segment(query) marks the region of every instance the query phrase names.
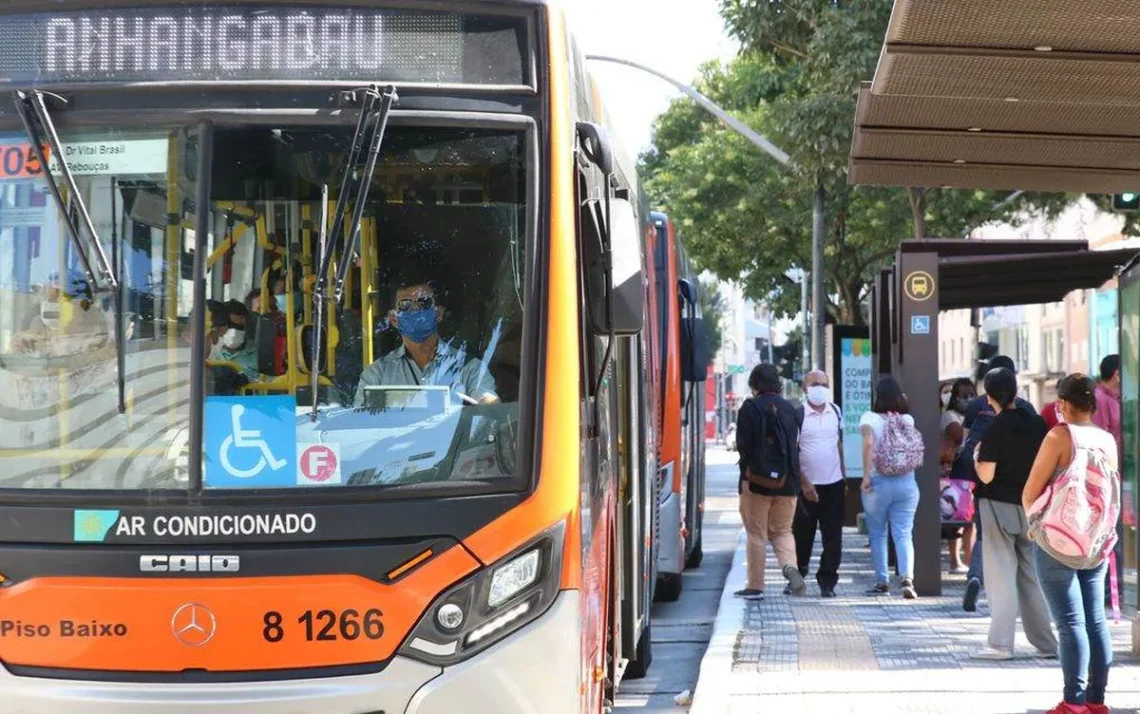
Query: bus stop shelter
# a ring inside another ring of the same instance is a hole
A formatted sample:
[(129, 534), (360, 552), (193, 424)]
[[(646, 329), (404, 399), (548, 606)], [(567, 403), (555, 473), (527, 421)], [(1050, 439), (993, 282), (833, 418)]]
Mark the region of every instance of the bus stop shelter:
[[(861, 185), (1098, 193), (1119, 193), (1140, 191), (1140, 33), (1140, 4), (1132, 0), (1004, 0), (896, 0), (875, 76), (860, 88), (848, 181)], [(1133, 257), (1129, 254), (1090, 251), (1080, 243), (1062, 241), (1005, 243), (965, 241), (926, 241), (904, 244), (894, 267), (878, 276), (874, 291), (874, 333), (876, 370), (896, 374), (912, 398), (929, 453), (937, 453), (937, 312), (957, 308), (1041, 303), (1059, 300), (1071, 290), (1099, 286)], [(941, 592), (937, 463), (929, 463), (920, 475), (923, 497), (916, 529), (916, 586), (922, 594)]]
[(968, 241), (958, 239), (909, 241), (902, 242), (893, 266), (882, 271), (873, 287), (871, 318), (874, 372), (895, 376), (908, 396), (916, 425), (925, 438), (927, 459), (918, 476), (922, 496), (914, 528), (916, 589), (923, 595), (941, 594), (941, 521), (938, 453), (940, 448), (939, 357), (939, 312), (950, 310), (1060, 302), (1070, 291), (1099, 288), (1138, 255), (1136, 250), (1090, 251), (1085, 241)]

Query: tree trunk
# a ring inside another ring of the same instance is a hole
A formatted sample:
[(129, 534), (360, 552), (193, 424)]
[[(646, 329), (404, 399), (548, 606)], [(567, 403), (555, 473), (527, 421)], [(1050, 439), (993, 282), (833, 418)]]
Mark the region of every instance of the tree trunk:
[(925, 206), (925, 189), (921, 188), (910, 187), (907, 191), (912, 214), (914, 233), (914, 238), (918, 240), (922, 240), (926, 238)]

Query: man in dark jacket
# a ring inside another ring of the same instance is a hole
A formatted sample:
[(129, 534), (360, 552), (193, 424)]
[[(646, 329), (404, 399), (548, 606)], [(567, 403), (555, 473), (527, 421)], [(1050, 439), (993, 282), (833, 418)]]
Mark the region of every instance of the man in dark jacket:
[(781, 396), (781, 381), (776, 366), (762, 363), (752, 371), (748, 382), (754, 397), (746, 401), (739, 412), (736, 431), (737, 449), (740, 456), (740, 511), (747, 535), (748, 586), (734, 594), (747, 599), (763, 599), (767, 544), (771, 543), (779, 565), (788, 583), (788, 592), (801, 595), (807, 586), (799, 571), (792, 528), (799, 490), (800, 470), (798, 451), (798, 428), (795, 408)]

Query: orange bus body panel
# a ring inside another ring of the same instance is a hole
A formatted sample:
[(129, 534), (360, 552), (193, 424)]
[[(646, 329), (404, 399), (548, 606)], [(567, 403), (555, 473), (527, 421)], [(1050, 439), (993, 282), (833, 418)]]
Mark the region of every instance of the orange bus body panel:
[(667, 223), (666, 248), (667, 252), (666, 289), (666, 341), (665, 350), (666, 358), (663, 409), (663, 428), (661, 438), (660, 464), (664, 465), (674, 463), (672, 489), (674, 493), (680, 493), (682, 476), (681, 451), (682, 446), (681, 421), (682, 399), (681, 395), (680, 334), (680, 317), (676, 239), (673, 223), (670, 219)]
[(580, 453), (578, 291), (573, 178), (574, 174), (567, 38), (562, 17), (549, 11), (550, 99), (550, 227), (544, 393), (539, 481), (537, 490), (528, 500), (471, 536), (465, 543), (482, 562), (490, 564), (560, 520), (569, 518), (563, 564), (563, 588), (579, 589), (582, 570), (578, 515)]
[[(153, 672), (178, 672), (195, 669), (222, 672), (312, 668), (380, 662), (389, 658), (440, 592), (477, 569), (478, 563), (460, 547), (453, 547), (398, 582), (388, 585), (352, 575), (150, 580), (139, 578), (38, 578), (0, 590), (0, 611), (5, 621), (15, 621), (21, 626), (48, 626), (50, 636), (17, 637), (12, 631), (0, 639), (0, 660), (10, 665), (86, 670)], [(78, 625), (112, 626), (111, 636), (62, 637), (63, 619), (72, 623), (72, 633)], [(366, 636), (364, 618), (372, 609), (379, 610), (383, 631), (379, 638)], [(271, 612), (280, 614), (281, 640), (273, 643), (266, 638), (266, 615)], [(353, 609), (359, 629), (351, 639), (342, 634), (340, 616)], [(322, 610), (334, 613), (335, 623), (325, 632), (326, 617), (317, 616)], [(313, 624), (308, 629), (299, 619), (311, 611)], [(125, 636), (114, 636), (115, 625), (125, 626)], [(322, 631), (336, 639), (317, 640)]]

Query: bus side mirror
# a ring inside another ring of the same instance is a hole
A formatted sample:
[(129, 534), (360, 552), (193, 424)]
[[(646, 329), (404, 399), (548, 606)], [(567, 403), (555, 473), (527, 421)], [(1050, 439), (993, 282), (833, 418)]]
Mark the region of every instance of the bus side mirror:
[(703, 318), (700, 313), (697, 286), (689, 279), (679, 279), (678, 290), (681, 303), (681, 368), (683, 381), (698, 383), (706, 381), (710, 359), (707, 336)]
[(615, 168), (612, 145), (608, 132), (604, 126), (588, 122), (578, 122), (577, 128), (578, 143), (585, 157), (607, 177), (613, 174)]
[[(628, 336), (638, 334), (642, 330), (645, 292), (642, 258), (641, 234), (636, 214), (630, 201), (618, 198), (611, 200), (610, 215), (610, 228), (601, 239), (608, 250), (594, 256), (589, 265), (590, 283), (588, 306), (591, 327), (597, 335)], [(606, 284), (608, 266), (610, 282)], [(604, 257), (608, 253), (608, 262)]]

